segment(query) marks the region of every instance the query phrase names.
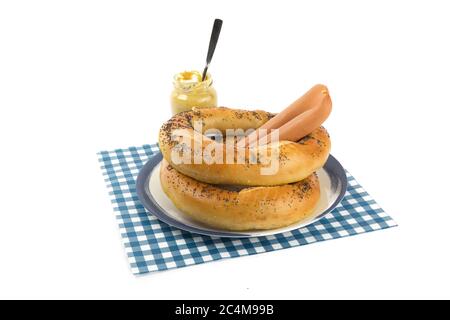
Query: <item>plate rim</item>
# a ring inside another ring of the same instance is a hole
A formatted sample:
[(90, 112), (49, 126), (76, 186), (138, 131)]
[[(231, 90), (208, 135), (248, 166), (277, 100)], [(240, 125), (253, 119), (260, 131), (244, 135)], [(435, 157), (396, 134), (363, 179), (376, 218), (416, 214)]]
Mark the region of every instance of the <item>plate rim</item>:
[[(149, 180), (154, 169), (162, 161), (162, 155), (159, 150), (150, 157), (140, 170), (136, 182), (136, 192), (139, 200), (147, 211), (147, 214), (151, 214), (161, 221), (173, 227), (189, 232), (206, 236), (224, 238), (244, 238), (264, 236), (268, 236), (269, 234), (264, 234), (258, 235), (240, 232), (226, 231), (219, 231), (200, 228), (183, 223), (167, 214), (154, 198), (149, 189)], [(306, 224), (298, 228), (298, 229), (314, 223), (321, 219), (335, 208), (341, 201), (345, 195), (348, 185), (348, 181), (345, 169), (335, 157), (330, 154), (327, 161), (323, 167), (326, 172), (332, 171), (338, 176), (338, 180), (341, 182), (342, 186), (339, 194), (335, 200), (326, 210)], [(297, 229), (287, 230), (272, 229), (275, 231), (271, 235), (292, 231)], [(267, 232), (271, 230), (263, 230), (260, 232)]]

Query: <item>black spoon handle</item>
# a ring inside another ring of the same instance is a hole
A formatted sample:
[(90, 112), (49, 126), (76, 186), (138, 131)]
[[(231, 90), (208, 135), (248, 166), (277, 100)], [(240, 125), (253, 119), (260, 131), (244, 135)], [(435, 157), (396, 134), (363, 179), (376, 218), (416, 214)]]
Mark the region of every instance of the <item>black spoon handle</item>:
[(206, 61), (206, 65), (204, 69), (202, 77), (202, 81), (204, 81), (205, 80), (208, 67), (211, 61), (218, 41), (223, 21), (220, 19), (215, 19), (212, 31), (210, 40), (209, 45)]

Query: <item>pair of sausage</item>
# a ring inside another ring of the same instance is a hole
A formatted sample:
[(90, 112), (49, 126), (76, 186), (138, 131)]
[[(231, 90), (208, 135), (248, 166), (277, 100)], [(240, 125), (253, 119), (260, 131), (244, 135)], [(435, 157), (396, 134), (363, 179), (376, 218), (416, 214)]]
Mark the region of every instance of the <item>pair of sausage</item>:
[[(328, 90), (325, 85), (319, 84), (313, 87), (301, 97), (295, 101), (285, 109), (247, 137), (246, 142), (247, 145), (252, 145), (259, 141), (266, 139), (267, 144), (270, 140), (270, 132), (275, 129), (279, 129), (279, 140), (297, 141), (309, 134), (319, 127), (328, 117), (331, 112), (332, 104)], [(261, 131), (258, 129), (265, 129), (267, 130)]]

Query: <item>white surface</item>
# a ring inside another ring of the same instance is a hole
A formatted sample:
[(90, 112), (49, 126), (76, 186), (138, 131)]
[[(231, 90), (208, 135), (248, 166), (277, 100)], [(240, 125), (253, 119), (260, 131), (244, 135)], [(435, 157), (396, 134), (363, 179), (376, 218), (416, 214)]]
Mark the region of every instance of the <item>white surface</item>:
[[(0, 298), (450, 298), (450, 217), (448, 203), (448, 166), (450, 51), (448, 37), (450, 26), (448, 1), (344, 1), (284, 2), (242, 1), (233, 5), (213, 2), (173, 1), (88, 1), (4, 1), (0, 2), (0, 130), (2, 147), (0, 165)], [(169, 116), (168, 98), (172, 74), (184, 68), (202, 68), (214, 16), (224, 18), (224, 26), (211, 69), (221, 104), (235, 107), (262, 108), (277, 112), (318, 81), (329, 85), (335, 108), (326, 125), (332, 135), (333, 153), (379, 203), (400, 224), (397, 228), (265, 254), (211, 263), (139, 277), (130, 273), (96, 156), (99, 150), (154, 142), (159, 125)]]
[[(321, 215), (332, 206), (337, 199), (342, 188), (338, 188), (334, 193), (331, 189), (331, 181), (327, 172), (322, 168), (316, 172), (318, 176), (320, 184), (320, 198), (314, 210), (308, 219), (304, 219), (296, 223), (282, 228), (267, 230), (263, 230), (235, 232), (234, 233), (240, 235), (241, 238), (243, 233), (244, 234), (254, 237), (272, 235), (298, 229), (308, 225), (318, 220)], [(225, 232), (230, 234), (234, 232), (222, 229), (212, 228), (196, 221), (177, 208), (165, 193), (161, 185), (160, 174), (160, 168), (161, 162), (155, 166), (150, 174), (150, 178), (148, 182), (149, 189), (152, 196), (160, 207), (164, 210), (165, 215), (168, 216), (185, 225), (200, 229), (206, 231), (205, 235), (213, 235), (217, 232)]]

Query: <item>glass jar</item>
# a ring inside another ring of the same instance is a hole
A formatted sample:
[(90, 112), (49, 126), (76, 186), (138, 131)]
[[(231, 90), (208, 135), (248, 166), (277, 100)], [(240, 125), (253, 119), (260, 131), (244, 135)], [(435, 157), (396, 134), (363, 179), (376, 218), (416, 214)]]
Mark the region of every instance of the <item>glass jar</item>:
[(208, 73), (205, 80), (202, 82), (202, 74), (197, 71), (185, 71), (175, 75), (173, 82), (174, 88), (171, 95), (171, 100), (172, 114), (174, 115), (183, 111), (188, 111), (195, 107), (200, 108), (217, 107), (217, 94), (215, 89), (213, 88), (211, 75)]

